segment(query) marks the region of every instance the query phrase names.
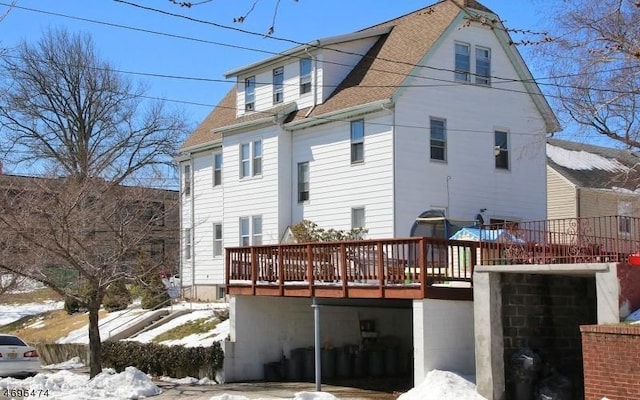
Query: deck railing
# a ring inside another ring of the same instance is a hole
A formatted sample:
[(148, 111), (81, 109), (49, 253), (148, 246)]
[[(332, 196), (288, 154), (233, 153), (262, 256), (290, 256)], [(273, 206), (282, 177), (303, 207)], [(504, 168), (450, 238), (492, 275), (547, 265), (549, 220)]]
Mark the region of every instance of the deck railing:
[(480, 233), (481, 264), (486, 265), (513, 264), (540, 264), (618, 262), (627, 262), (629, 255), (640, 250), (640, 218), (620, 216), (605, 216), (603, 217), (594, 217), (532, 221), (483, 226)]
[(456, 242), (433, 238), (404, 238), (400, 239), (368, 240), (334, 242), (322, 242), (226, 248), (227, 285), (277, 286), (300, 285), (312, 287), (323, 286), (357, 287), (374, 286), (380, 288), (384, 287), (413, 286), (424, 293), (425, 286), (453, 281), (471, 282), (473, 268), (479, 246), (479, 242)]

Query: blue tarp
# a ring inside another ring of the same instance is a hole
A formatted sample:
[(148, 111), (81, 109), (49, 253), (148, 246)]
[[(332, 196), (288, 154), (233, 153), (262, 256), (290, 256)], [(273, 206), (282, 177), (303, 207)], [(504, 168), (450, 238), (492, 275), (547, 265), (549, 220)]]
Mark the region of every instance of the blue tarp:
[(455, 240), (477, 241), (492, 242), (524, 243), (524, 240), (523, 240), (512, 233), (504, 229), (491, 229), (471, 228), (462, 228), (448, 239)]

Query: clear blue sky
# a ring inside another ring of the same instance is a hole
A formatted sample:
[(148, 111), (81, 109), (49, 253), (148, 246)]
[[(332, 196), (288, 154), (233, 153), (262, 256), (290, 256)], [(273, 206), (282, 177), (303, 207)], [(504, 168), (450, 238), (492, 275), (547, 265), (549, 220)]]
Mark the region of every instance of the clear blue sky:
[[(111, 0), (18, 0), (17, 6), (31, 9), (13, 8), (0, 24), (0, 46), (10, 48), (21, 40), (36, 41), (47, 27), (64, 27), (73, 32), (77, 31), (90, 32), (100, 55), (120, 70), (145, 73), (224, 80), (224, 72), (254, 62), (272, 55), (264, 52), (279, 52), (295, 46), (295, 44), (258, 35), (252, 35), (183, 19)], [(358, 30), (433, 4), (434, 0), (281, 0), (275, 24), (274, 36), (302, 42)], [(233, 18), (246, 14), (254, 0), (212, 0), (190, 8), (179, 7), (166, 0), (126, 0), (135, 4), (258, 33), (266, 33), (272, 22), (276, 0), (261, 0), (243, 24), (234, 23)], [(203, 106), (175, 103), (186, 110), (190, 123), (194, 126), (201, 121), (230, 88), (232, 83), (149, 77), (130, 75), (133, 80), (145, 82), (149, 87), (148, 95), (186, 102), (204, 104)], [(498, 14), (509, 28), (539, 30), (542, 6), (552, 0), (480, 0), (483, 4)], [(215, 42), (245, 47), (246, 49), (232, 48), (201, 41)], [(10, 0), (0, 0), (0, 12), (5, 11)], [(533, 62), (522, 49), (535, 74), (539, 77)], [(185, 36), (196, 40), (190, 40), (171, 37), (165, 34)], [(69, 18), (65, 16), (98, 21), (96, 23)], [(143, 32), (135, 29), (154, 31), (161, 34)], [(122, 25), (133, 29), (113, 26)], [(195, 3), (203, 0), (191, 0)]]

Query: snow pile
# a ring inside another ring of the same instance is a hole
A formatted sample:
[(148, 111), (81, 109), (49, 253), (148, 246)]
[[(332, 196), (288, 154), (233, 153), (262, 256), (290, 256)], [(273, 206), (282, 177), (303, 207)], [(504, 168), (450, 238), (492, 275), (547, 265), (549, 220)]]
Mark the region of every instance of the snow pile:
[(336, 400), (338, 399), (334, 396), (328, 393), (320, 392), (299, 392), (295, 394), (294, 400)]
[(64, 302), (59, 301), (48, 300), (42, 303), (11, 304), (0, 304), (0, 326), (6, 325), (18, 320), (26, 316), (35, 315), (50, 311), (61, 309), (64, 307)]
[(34, 377), (23, 379), (8, 378), (0, 379), (0, 389), (24, 389), (36, 394), (40, 393), (42, 398), (62, 400), (89, 400), (98, 398), (107, 399), (136, 399), (158, 395), (162, 392), (147, 375), (133, 367), (127, 367), (125, 371), (117, 374), (111, 369), (106, 369), (92, 380), (85, 374), (76, 374), (66, 370), (57, 372), (53, 374), (39, 374)]
[(216, 385), (216, 382), (206, 377), (200, 379), (192, 377), (177, 378), (167, 377), (159, 377), (159, 380), (162, 381), (172, 383), (179, 385), (201, 385), (199, 386), (208, 385)]
[(451, 372), (438, 370), (432, 370), (427, 374), (423, 383), (398, 397), (398, 400), (485, 400), (487, 399), (477, 393), (475, 385), (467, 380), (456, 374)]
[(85, 364), (81, 362), (80, 358), (78, 357), (73, 357), (73, 358), (64, 362), (56, 364), (52, 364), (41, 367), (44, 369), (47, 369), (64, 370), (81, 368), (85, 366)]

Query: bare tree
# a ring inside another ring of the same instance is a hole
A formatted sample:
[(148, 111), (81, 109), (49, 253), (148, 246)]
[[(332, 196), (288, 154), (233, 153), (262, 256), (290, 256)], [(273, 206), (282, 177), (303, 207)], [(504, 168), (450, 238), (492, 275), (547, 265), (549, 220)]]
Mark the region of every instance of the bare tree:
[(557, 9), (550, 9), (549, 14), (553, 16), (552, 40), (544, 41), (537, 49), (538, 55), (546, 56), (549, 74), (554, 77), (553, 86), (562, 113), (588, 133), (595, 132), (600, 135), (620, 142), (628, 148), (640, 148), (640, 29), (640, 8), (636, 0), (568, 0), (557, 4)]
[[(151, 103), (144, 100), (144, 90), (116, 73), (108, 63), (100, 60), (90, 36), (70, 34), (63, 30), (49, 30), (37, 44), (22, 43), (15, 57), (4, 59), (0, 67), (4, 78), (0, 92), (0, 143), (5, 158), (16, 164), (46, 170), (49, 179), (20, 179), (5, 176), (0, 197), (0, 240), (4, 244), (0, 264), (4, 269), (43, 283), (64, 296), (80, 301), (89, 311), (90, 373), (92, 377), (101, 372), (101, 340), (98, 325), (98, 313), (106, 288), (114, 281), (131, 275), (130, 260), (147, 246), (157, 220), (149, 210), (150, 190), (122, 186), (158, 176), (164, 166), (171, 165), (171, 155), (185, 133), (185, 123), (180, 113), (168, 111), (161, 102)], [(161, 214), (169, 211), (163, 204)], [(54, 271), (67, 271), (62, 276)]]

